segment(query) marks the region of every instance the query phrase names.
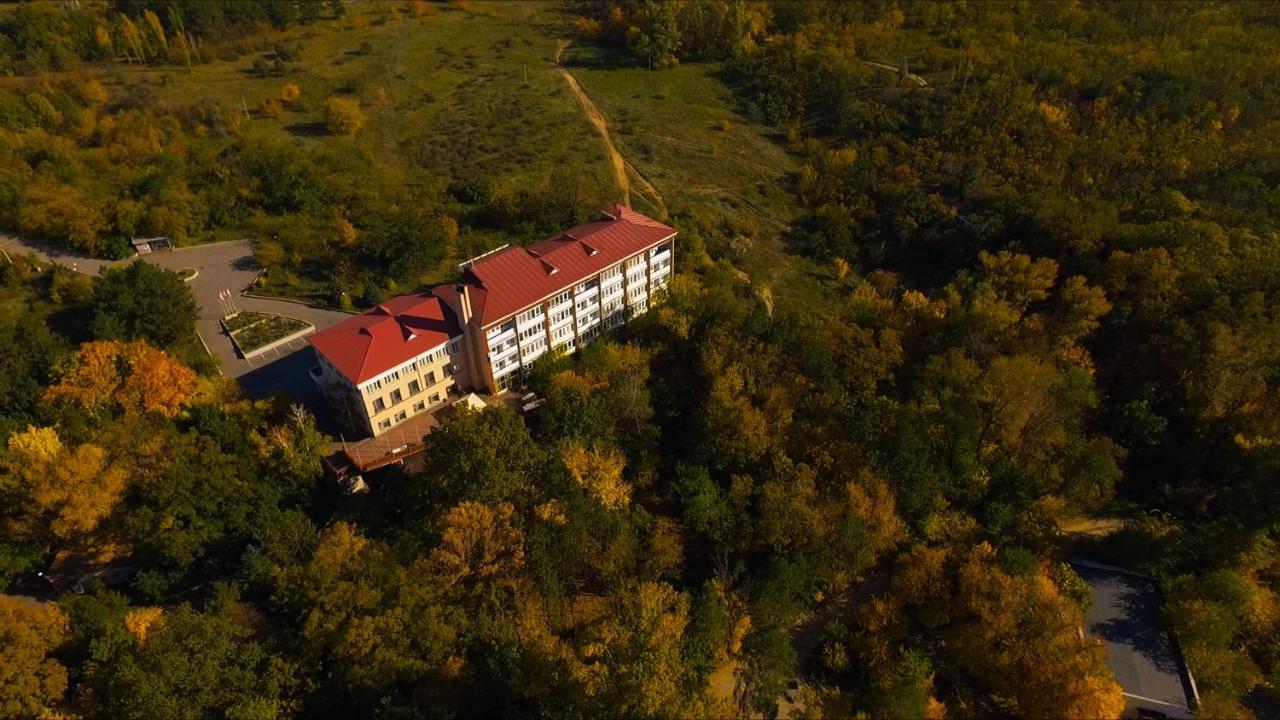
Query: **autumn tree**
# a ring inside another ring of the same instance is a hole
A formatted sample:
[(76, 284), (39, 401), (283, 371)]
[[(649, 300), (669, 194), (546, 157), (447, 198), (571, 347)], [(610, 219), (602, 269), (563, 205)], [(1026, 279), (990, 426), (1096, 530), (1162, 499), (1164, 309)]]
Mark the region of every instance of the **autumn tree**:
[(622, 476), (625, 460), (618, 450), (606, 447), (589, 448), (577, 443), (568, 443), (561, 450), (561, 458), (572, 479), (605, 507), (614, 510), (625, 508), (629, 504), (632, 490)]
[(153, 412), (166, 417), (172, 417), (192, 403), (197, 379), (195, 373), (165, 353), (143, 342), (100, 341), (87, 343), (80, 347), (67, 370), (45, 393), (46, 398), (59, 402), (70, 402), (95, 412), (109, 409), (126, 412)]
[(947, 655), (994, 692), (1014, 698), (1020, 712), (1029, 716), (1118, 717), (1125, 706), (1122, 693), (1105, 661), (1106, 651), (1099, 639), (1081, 636), (1082, 612), (1079, 606), (1064, 596), (1041, 568), (1025, 577), (1012, 576), (999, 567), (994, 549), (984, 543), (954, 558), (949, 550), (918, 549), (907, 558), (902, 574), (895, 580), (895, 589), (908, 604), (922, 607), (926, 624), (942, 631), (947, 638)]
[(53, 716), (67, 688), (68, 678), (66, 669), (53, 655), (69, 638), (68, 620), (56, 605), (18, 596), (0, 595), (0, 647), (5, 648), (0, 663), (0, 715), (7, 717), (36, 717)]
[(21, 485), (13, 489), (27, 508), (27, 518), (15, 521), (21, 523), (23, 535), (41, 537), (47, 534), (61, 541), (82, 537), (92, 532), (104, 518), (112, 512), (125, 490), (128, 474), (124, 468), (109, 461), (104, 449), (88, 443), (71, 448), (63, 447), (55, 429), (30, 427), (26, 431), (9, 436), (10, 471), (21, 480)]
[(429, 559), (437, 577), (451, 585), (456, 585), (483, 602), (491, 603), (499, 599), (498, 593), (512, 590), (511, 583), (524, 564), (524, 535), (512, 522), (514, 509), (510, 503), (488, 505), (468, 500), (449, 510), (442, 519), (444, 527), (439, 545), (430, 552)]

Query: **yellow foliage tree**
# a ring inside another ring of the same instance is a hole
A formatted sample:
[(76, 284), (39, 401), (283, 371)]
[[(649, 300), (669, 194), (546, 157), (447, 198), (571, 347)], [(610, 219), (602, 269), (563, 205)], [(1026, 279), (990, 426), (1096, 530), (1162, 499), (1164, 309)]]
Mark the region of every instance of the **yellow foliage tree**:
[(619, 591), (612, 600), (614, 610), (588, 631), (578, 653), (594, 672), (590, 691), (598, 693), (603, 704), (626, 717), (686, 717), (692, 713), (685, 705), (687, 696), (682, 686), (685, 680), (685, 668), (681, 655), (684, 632), (688, 622), (689, 598), (665, 583), (641, 582)]
[(833, 268), (838, 281), (843, 281), (850, 271), (850, 267), (848, 262), (843, 258), (837, 257), (833, 259)]
[(69, 638), (69, 622), (56, 605), (0, 594), (0, 717), (12, 718), (49, 716), (67, 688), (67, 674), (65, 668), (50, 655)]
[(77, 352), (71, 366), (56, 383), (46, 390), (46, 398), (56, 401), (76, 403), (92, 410), (100, 410), (112, 403), (121, 410), (154, 412), (170, 418), (192, 403), (197, 377), (194, 372), (167, 354), (141, 341), (98, 341), (83, 344)]
[(132, 610), (125, 616), (124, 621), (125, 627), (137, 640), (141, 644), (145, 643), (150, 629), (162, 619), (164, 610), (159, 607), (144, 607)]
[(578, 442), (565, 444), (561, 451), (561, 458), (571, 477), (593, 497), (610, 510), (624, 509), (630, 502), (632, 489), (621, 476), (625, 465), (625, 458), (619, 449), (610, 447), (598, 448), (587, 448)]
[(150, 30), (156, 44), (161, 48), (168, 51), (168, 41), (162, 24), (155, 12), (146, 8), (143, 12), (143, 19), (146, 25)]
[(49, 531), (57, 538), (66, 539), (92, 532), (114, 508), (123, 494), (128, 476), (122, 467), (108, 464), (106, 452), (95, 445), (85, 444), (72, 449), (64, 448), (54, 429), (29, 427), (26, 431), (11, 435), (9, 446), (14, 455), (12, 460), (14, 473), (23, 479), (23, 490), (37, 515), (48, 524)]
[(510, 577), (524, 565), (524, 535), (511, 521), (514, 514), (513, 506), (506, 502), (490, 505), (467, 500), (449, 510), (444, 517), (444, 529), (439, 546), (430, 553), (430, 562), (442, 575), (454, 582), (485, 583)]
[(280, 100), (286, 103), (293, 103), (298, 101), (301, 96), (300, 86), (293, 83), (286, 83), (281, 87)]
[(357, 235), (357, 231), (349, 220), (340, 216), (335, 219), (335, 231), (338, 241), (343, 245), (349, 247), (354, 245)]
[(1000, 567), (994, 548), (982, 542), (963, 554), (946, 549), (919, 548), (912, 552), (894, 582), (896, 596), (910, 604), (920, 606), (920, 617), (943, 630), (948, 654), (965, 671), (994, 692), (1013, 698), (1020, 716), (1118, 718), (1125, 707), (1122, 693), (1105, 661), (1106, 651), (1098, 639), (1079, 635), (1084, 615), (1079, 606), (1063, 595), (1042, 568), (1029, 576), (1011, 576)]

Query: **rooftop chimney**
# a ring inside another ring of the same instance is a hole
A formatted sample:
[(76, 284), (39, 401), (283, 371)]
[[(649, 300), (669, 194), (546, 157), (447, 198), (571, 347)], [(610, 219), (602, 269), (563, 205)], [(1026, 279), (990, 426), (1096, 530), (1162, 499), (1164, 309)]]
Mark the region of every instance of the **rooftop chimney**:
[(461, 316), (461, 325), (465, 327), (469, 324), (472, 317), (472, 307), (469, 292), (469, 286), (465, 284), (454, 286), (458, 293)]

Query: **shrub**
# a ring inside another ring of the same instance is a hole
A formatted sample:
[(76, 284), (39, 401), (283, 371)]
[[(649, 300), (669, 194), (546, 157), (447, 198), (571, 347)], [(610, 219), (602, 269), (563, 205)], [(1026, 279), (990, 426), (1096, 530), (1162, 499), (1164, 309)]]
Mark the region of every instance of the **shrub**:
[(323, 108), (325, 125), (332, 134), (354, 135), (365, 125), (366, 120), (357, 100), (335, 97), (326, 101)]
[(284, 108), (281, 102), (274, 98), (262, 98), (259, 104), (260, 110), (267, 116), (274, 119), (280, 119), (284, 113)]

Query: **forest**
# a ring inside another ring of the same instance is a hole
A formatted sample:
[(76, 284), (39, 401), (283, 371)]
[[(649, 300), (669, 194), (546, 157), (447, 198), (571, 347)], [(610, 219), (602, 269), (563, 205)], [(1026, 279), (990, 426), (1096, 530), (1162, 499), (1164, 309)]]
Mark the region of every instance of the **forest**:
[[(233, 104), (177, 105), (109, 75), (137, 65), (183, 75), (268, 53), (287, 67), (255, 82), (288, 88), (294, 29), (335, 37), (459, 18), (518, 38), (571, 39), (597, 71), (664, 77), (705, 65), (736, 113), (714, 127), (671, 128), (695, 137), (760, 126), (794, 163), (776, 207), (727, 213), (668, 192), (678, 270), (661, 305), (602, 341), (539, 365), (529, 385), (546, 403), (528, 419), (502, 408), (460, 413), (426, 437), (425, 463), (369, 477), (370, 492), (346, 495), (320, 463), (330, 442), (288, 397), (251, 401), (199, 349), (193, 300), (178, 276), (139, 262), (91, 277), (15, 255), (0, 263), (0, 600), (0, 718), (550, 717), (1117, 718), (1125, 702), (1100, 642), (1081, 634), (1089, 589), (1066, 561), (1081, 554), (1157, 578), (1164, 592), (1160, 614), (1195, 676), (1203, 718), (1272, 717), (1280, 704), (1280, 10), (1265, 2), (1013, 2), (660, 0), (547, 4), (538, 22), (501, 26), (503, 6), (463, 3), (352, 4), (273, 0), (230, 16), (200, 2), (23, 5), (0, 16), (7, 74), (0, 86), (0, 229), (107, 255), (137, 232), (202, 243), (230, 226), (259, 236), (259, 259), (301, 277), (277, 291), (364, 305), (428, 279), (471, 243), (538, 238), (579, 218), (614, 191), (565, 163), (523, 188), (507, 184), (492, 151), (420, 145), (422, 165), (392, 163), (373, 140), (390, 113), (371, 110), (376, 88), (304, 99), (324, 138), (261, 129)], [(126, 584), (97, 583), (34, 601), (60, 557), (86, 553), (126, 555), (137, 572)], [(743, 271), (761, 253), (776, 265), (772, 289)], [(665, 191), (655, 159), (634, 160)], [(1084, 520), (1111, 528), (1102, 534), (1069, 531)]]

